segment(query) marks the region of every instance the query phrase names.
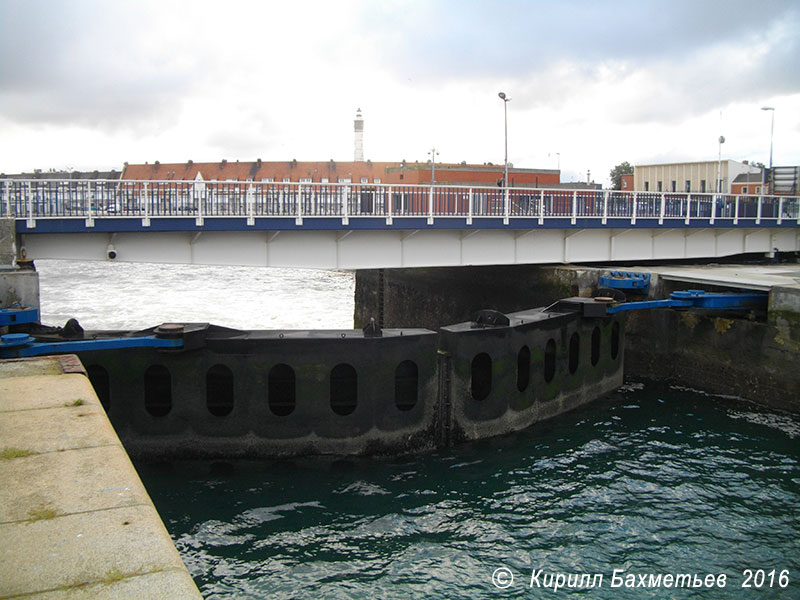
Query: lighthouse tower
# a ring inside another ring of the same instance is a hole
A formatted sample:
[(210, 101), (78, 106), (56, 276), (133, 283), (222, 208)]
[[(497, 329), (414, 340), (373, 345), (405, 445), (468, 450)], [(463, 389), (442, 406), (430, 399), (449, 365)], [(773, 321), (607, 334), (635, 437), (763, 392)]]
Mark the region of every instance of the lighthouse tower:
[(356, 112), (356, 117), (354, 121), (354, 133), (355, 137), (354, 144), (354, 160), (364, 162), (363, 139), (363, 134), (364, 122), (362, 117), (360, 108)]

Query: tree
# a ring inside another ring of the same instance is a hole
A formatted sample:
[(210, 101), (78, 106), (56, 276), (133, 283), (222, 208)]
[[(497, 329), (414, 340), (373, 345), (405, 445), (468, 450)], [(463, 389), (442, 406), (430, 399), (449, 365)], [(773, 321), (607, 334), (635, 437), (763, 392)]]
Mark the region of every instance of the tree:
[(612, 189), (619, 190), (622, 188), (622, 181), (621, 179), (622, 175), (634, 174), (634, 168), (626, 161), (616, 166), (610, 171), (609, 176), (612, 183)]

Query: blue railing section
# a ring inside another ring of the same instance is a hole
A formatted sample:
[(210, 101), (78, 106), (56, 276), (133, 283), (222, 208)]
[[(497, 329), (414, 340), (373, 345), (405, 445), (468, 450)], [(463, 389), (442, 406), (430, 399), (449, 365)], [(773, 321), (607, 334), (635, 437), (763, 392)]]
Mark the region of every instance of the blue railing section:
[(118, 218), (205, 217), (294, 218), (301, 224), (304, 217), (341, 218), (345, 224), (349, 218), (370, 217), (426, 217), (430, 220), (452, 217), (504, 219), (537, 219), (541, 225), (547, 219), (594, 219), (606, 224), (625, 220), (635, 225), (637, 219), (658, 220), (660, 224), (701, 219), (714, 224), (715, 219), (725, 219), (728, 226), (746, 218), (750, 223), (794, 221), (800, 224), (800, 199), (796, 196), (765, 196), (695, 193), (628, 192), (608, 190), (485, 187), (475, 186), (271, 182), (203, 181), (61, 180), (52, 179), (13, 180), (0, 180), (0, 216), (28, 220), (55, 218)]

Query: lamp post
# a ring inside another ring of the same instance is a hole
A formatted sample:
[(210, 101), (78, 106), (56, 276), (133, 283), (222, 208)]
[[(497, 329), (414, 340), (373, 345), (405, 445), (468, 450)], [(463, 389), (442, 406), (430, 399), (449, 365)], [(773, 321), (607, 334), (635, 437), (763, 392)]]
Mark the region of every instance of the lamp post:
[(498, 95), (504, 102), (504, 129), (505, 147), (504, 170), (504, 179), (503, 181), (504, 187), (508, 187), (508, 147), (507, 143), (508, 139), (507, 128), (507, 104), (509, 100), (504, 92), (499, 92)]
[(431, 175), (431, 185), (434, 185), (435, 181), (435, 156), (439, 154), (434, 146), (428, 153), (431, 157), (432, 174)]
[[(774, 123), (774, 114), (775, 110), (774, 107), (762, 107), (761, 110), (771, 112), (771, 122), (770, 145), (769, 170), (771, 174), (773, 163), (773, 145)], [(763, 175), (762, 180), (762, 195), (764, 192), (764, 188), (766, 184), (766, 171), (762, 170)]]
[(718, 137), (719, 146), (718, 167), (716, 192), (720, 193), (724, 192), (723, 187), (722, 179), (721, 158), (721, 149), (722, 145), (725, 141), (725, 137), (721, 135)]

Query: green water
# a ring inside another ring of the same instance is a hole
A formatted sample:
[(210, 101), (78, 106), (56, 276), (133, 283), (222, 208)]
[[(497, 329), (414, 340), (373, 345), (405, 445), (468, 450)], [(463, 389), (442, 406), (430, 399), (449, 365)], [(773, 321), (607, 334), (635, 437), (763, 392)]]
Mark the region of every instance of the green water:
[[(556, 598), (574, 596), (589, 598), (800, 598), (800, 419), (739, 402), (652, 384), (631, 384), (609, 397), (515, 435), (457, 447), (422, 456), (388, 460), (324, 459), (136, 464), (186, 564), (205, 598)], [(724, 587), (666, 587), (664, 575), (726, 575)], [(550, 575), (601, 574), (593, 589), (580, 588), (544, 589)], [(612, 587), (614, 570), (634, 576), (636, 587)], [(662, 576), (660, 587), (650, 587), (649, 575)], [(496, 582), (510, 586), (498, 590), (491, 577), (500, 567)], [(746, 582), (746, 568), (755, 575)]]

